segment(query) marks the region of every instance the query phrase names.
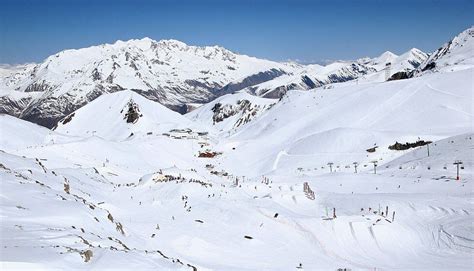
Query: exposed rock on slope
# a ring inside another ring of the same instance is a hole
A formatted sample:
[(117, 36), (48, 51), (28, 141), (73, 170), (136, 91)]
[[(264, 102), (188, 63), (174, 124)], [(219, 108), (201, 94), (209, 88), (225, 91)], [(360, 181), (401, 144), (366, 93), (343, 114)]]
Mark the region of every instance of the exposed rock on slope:
[(134, 123), (142, 116), (143, 116), (140, 112), (138, 104), (137, 104), (132, 100), (134, 99), (130, 99), (130, 100), (126, 106), (126, 108), (128, 108), (126, 113), (125, 114), (124, 119), (126, 119), (126, 122), (129, 123)]
[(190, 119), (206, 126), (215, 128), (220, 132), (228, 132), (240, 128), (258, 117), (272, 107), (276, 101), (273, 99), (269, 99), (257, 97), (244, 92), (240, 92), (238, 93), (225, 95), (185, 115)]

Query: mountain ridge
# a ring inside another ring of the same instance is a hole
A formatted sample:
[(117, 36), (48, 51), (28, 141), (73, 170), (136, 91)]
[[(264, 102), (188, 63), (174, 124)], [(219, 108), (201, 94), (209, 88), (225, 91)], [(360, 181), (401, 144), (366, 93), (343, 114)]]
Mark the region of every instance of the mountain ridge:
[[(207, 103), (223, 95), (240, 91), (267, 98), (279, 98), (288, 91), (296, 89), (306, 90), (330, 84), (350, 81), (356, 79), (360, 81), (381, 82), (387, 80), (387, 74), (391, 75), (402, 72), (418, 74), (437, 58), (430, 56), (415, 47), (399, 56), (388, 51), (374, 58), (364, 58), (352, 61), (331, 63), (325, 66), (314, 64), (305, 65), (288, 62), (277, 62), (235, 53), (220, 46), (193, 46), (174, 39), (156, 41), (147, 37), (125, 41), (119, 40), (111, 44), (104, 44), (78, 49), (68, 49), (47, 57), (42, 63), (0, 68), (0, 112), (15, 116), (51, 128), (60, 120), (72, 112), (104, 94), (129, 89), (182, 114), (190, 111), (197, 104)], [(461, 47), (456, 45), (470, 38), (472, 27), (459, 34), (467, 37), (454, 38), (454, 49)], [(385, 68), (388, 62), (392, 64), (389, 71)]]

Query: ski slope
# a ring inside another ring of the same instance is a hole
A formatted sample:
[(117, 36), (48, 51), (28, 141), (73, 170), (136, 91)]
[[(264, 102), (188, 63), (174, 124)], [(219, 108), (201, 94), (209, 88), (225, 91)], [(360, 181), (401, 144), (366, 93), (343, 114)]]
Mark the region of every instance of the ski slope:
[[(243, 266), (255, 270), (280, 268), (293, 269), (301, 263), (304, 269), (371, 268), (389, 269), (398, 268), (415, 269), (428, 267), (470, 269), (472, 246), (472, 233), (469, 229), (472, 222), (472, 173), (458, 182), (452, 178), (453, 168), (446, 169), (443, 175), (450, 175), (449, 181), (424, 176), (424, 170), (404, 168), (398, 175), (388, 172), (375, 175), (370, 172), (355, 174), (346, 172), (318, 175), (306, 171), (302, 174), (266, 175), (272, 182), (264, 185), (259, 178), (243, 178), (238, 186), (234, 186), (231, 178), (216, 177), (205, 171), (202, 162), (194, 161), (196, 173), (183, 163), (168, 167), (166, 160), (179, 161), (174, 157), (155, 157), (144, 150), (159, 143), (155, 140), (137, 141), (133, 147), (113, 153), (103, 147), (118, 148), (105, 140), (99, 146), (90, 140), (54, 146), (38, 146), (36, 150), (22, 151), (28, 158), (1, 152), (2, 164), (2, 265), (9, 268), (26, 267), (22, 262), (28, 262), (27, 268), (79, 268), (92, 269), (133, 267), (140, 269), (192, 269), (188, 264), (199, 269), (239, 269)], [(150, 174), (158, 169), (164, 174), (184, 178), (177, 181), (150, 181)], [(313, 202), (304, 196), (302, 182), (308, 182), (317, 195)], [(372, 213), (386, 207), (397, 212), (394, 220)], [(473, 148), (472, 141), (460, 141), (456, 148), (466, 157), (466, 147)], [(102, 162), (96, 148), (109, 155), (109, 162)], [(148, 159), (146, 163), (137, 160), (133, 152), (139, 153)], [(190, 157), (193, 148), (188, 146), (177, 152), (187, 152)], [(83, 150), (60, 160), (68, 151)], [(407, 173), (419, 173), (422, 177), (403, 177)], [(332, 220), (332, 207), (337, 209), (337, 218)], [(85, 254), (92, 250), (92, 257), (86, 262)], [(398, 159), (409, 160), (410, 154)], [(206, 183), (188, 182), (192, 179)], [(160, 148), (173, 143), (159, 144)], [(466, 139), (467, 135), (453, 140)]]
[[(228, 153), (229, 166), (235, 170), (258, 176), (280, 168), (284, 171), (297, 169), (302, 166), (324, 166), (330, 162), (338, 161), (342, 167), (357, 162), (369, 163), (374, 160), (394, 159), (399, 153), (388, 150), (388, 146), (397, 142), (413, 142), (419, 139), (431, 141), (472, 131), (473, 115), (472, 99), (473, 69), (458, 72), (431, 74), (423, 77), (406, 80), (354, 85), (341, 84), (329, 89), (319, 88), (309, 91), (294, 91), (290, 93), (258, 119), (239, 129), (219, 145), (224, 151), (235, 147), (238, 151)], [(377, 151), (371, 154), (365, 150), (378, 145)]]

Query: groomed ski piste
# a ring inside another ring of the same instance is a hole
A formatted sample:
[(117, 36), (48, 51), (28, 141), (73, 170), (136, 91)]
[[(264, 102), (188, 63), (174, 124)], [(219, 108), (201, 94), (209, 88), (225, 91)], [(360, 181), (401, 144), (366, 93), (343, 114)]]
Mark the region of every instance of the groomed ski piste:
[(307, 90), (290, 90), (280, 99), (268, 99), (251, 95), (245, 91), (225, 95), (185, 115), (181, 115), (130, 90), (125, 90), (103, 95), (65, 117), (51, 130), (11, 116), (0, 115), (0, 204), (1, 208), (0, 265), (1, 270), (257, 270), (472, 270), (474, 246), (473, 213), (474, 112), (473, 107), (474, 73), (471, 42), (437, 59), (439, 71), (429, 71), (410, 79), (390, 81), (355, 80)]

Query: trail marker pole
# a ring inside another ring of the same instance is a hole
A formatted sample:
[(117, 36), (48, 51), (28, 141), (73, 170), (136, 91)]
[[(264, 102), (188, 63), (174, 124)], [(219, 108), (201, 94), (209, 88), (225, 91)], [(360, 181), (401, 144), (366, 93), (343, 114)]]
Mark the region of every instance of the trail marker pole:
[(462, 166), (463, 162), (459, 160), (456, 160), (453, 164), (457, 166), (457, 171), (456, 180), (460, 180), (459, 172), (459, 168), (461, 164)]
[(328, 165), (330, 167), (330, 171), (332, 174), (332, 168), (333, 162), (329, 162)]
[(378, 161), (373, 161), (370, 163), (373, 163), (374, 167), (374, 174), (376, 174), (377, 162)]

